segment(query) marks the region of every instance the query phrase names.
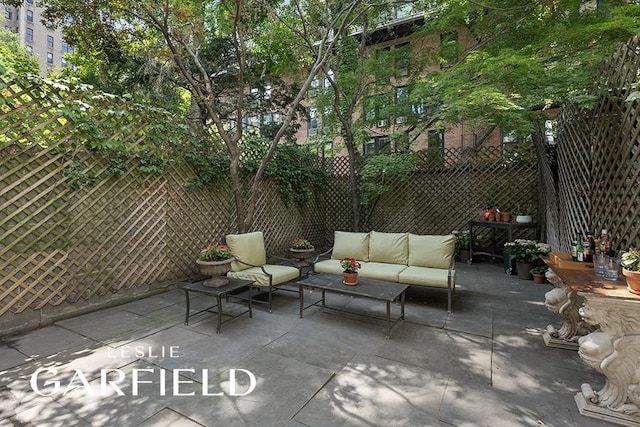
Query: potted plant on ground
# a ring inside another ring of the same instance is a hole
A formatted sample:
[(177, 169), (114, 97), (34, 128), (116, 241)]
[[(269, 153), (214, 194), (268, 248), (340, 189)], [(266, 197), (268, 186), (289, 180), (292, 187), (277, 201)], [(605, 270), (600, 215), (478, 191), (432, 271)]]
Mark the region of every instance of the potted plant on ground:
[(218, 244), (210, 243), (207, 247), (201, 250), (196, 261), (200, 271), (204, 275), (211, 276), (211, 278), (203, 282), (203, 286), (216, 287), (226, 285), (229, 281), (224, 275), (230, 271), (232, 262), (235, 260), (231, 255), (227, 246), (223, 244)]
[(467, 263), (470, 257), (470, 246), (473, 244), (472, 237), (469, 230), (464, 230), (460, 232), (455, 230), (450, 233), (456, 237), (455, 250), (455, 254), (458, 259), (462, 262)]
[(535, 283), (542, 284), (546, 283), (546, 278), (545, 274), (548, 269), (548, 267), (544, 266), (537, 266), (530, 270), (530, 273), (533, 277), (533, 279)]
[(539, 260), (550, 252), (550, 248), (548, 244), (532, 240), (522, 239), (517, 239), (512, 242), (505, 243), (504, 250), (515, 259), (517, 273), (519, 278), (525, 280), (533, 280), (530, 270), (539, 265)]
[(292, 242), (289, 250), (292, 254), (292, 256), (298, 260), (298, 266), (306, 266), (309, 264), (304, 260), (312, 255), (314, 251), (314, 247), (309, 240), (304, 239), (300, 238), (295, 238)]
[(640, 250), (633, 248), (631, 248), (622, 254), (620, 264), (622, 267), (622, 274), (625, 276), (628, 290), (635, 294), (640, 294)]
[(354, 258), (346, 257), (340, 260), (340, 264), (343, 271), (343, 283), (346, 285), (353, 286), (357, 284), (358, 271), (363, 265)]

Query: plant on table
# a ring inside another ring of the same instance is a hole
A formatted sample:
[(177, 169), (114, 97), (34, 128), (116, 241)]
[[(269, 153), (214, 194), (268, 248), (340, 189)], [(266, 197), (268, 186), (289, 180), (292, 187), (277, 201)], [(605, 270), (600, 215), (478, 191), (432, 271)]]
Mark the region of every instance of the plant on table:
[(346, 257), (340, 261), (341, 268), (342, 268), (344, 272), (351, 273), (357, 273), (358, 271), (362, 266), (363, 265), (354, 258)]
[(532, 263), (536, 262), (540, 259), (549, 254), (550, 250), (550, 246), (547, 244), (542, 242), (538, 242), (534, 240), (521, 239), (517, 239), (512, 242), (505, 243), (504, 250), (518, 262), (525, 263)]
[(308, 249), (314, 249), (314, 247), (309, 240), (304, 239), (300, 238), (296, 238), (292, 241), (291, 246), (292, 247), (290, 248), (299, 250)]
[(630, 249), (622, 254), (620, 263), (623, 268), (629, 271), (633, 271), (638, 272), (640, 271), (640, 250), (634, 248), (630, 248)]
[(201, 250), (199, 254), (198, 259), (202, 261), (220, 261), (227, 260), (231, 259), (231, 255), (227, 246), (222, 244), (209, 243), (207, 247)]

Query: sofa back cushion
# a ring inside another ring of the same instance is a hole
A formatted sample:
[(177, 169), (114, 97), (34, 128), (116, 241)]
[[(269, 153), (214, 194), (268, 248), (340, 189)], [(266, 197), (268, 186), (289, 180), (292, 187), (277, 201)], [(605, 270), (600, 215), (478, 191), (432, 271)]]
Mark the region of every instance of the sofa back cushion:
[(353, 232), (335, 231), (334, 236), (334, 244), (331, 258), (339, 260), (346, 257), (354, 258), (361, 261), (369, 261), (369, 233), (359, 233)]
[[(266, 264), (266, 253), (264, 241), (264, 237), (262, 231), (242, 234), (232, 234), (226, 235), (226, 242), (230, 252), (233, 256), (245, 262), (258, 266)], [(251, 266), (237, 262), (233, 262), (231, 266), (231, 271), (241, 271), (252, 267)]]
[(408, 265), (408, 260), (409, 252), (408, 233), (388, 233), (371, 231), (369, 239), (369, 261), (375, 262), (395, 264)]
[(409, 266), (437, 268), (449, 268), (451, 258), (454, 254), (456, 237), (453, 235), (421, 235), (409, 234)]

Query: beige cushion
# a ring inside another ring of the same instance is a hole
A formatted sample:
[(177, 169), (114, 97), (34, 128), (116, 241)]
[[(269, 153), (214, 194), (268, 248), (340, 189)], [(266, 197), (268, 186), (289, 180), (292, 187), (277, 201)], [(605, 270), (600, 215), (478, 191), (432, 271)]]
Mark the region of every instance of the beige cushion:
[(336, 259), (329, 259), (327, 260), (320, 261), (314, 264), (314, 272), (318, 274), (321, 273), (325, 273), (338, 275), (342, 275), (343, 270), (340, 265), (340, 261)]
[(408, 265), (411, 266), (436, 268), (449, 269), (451, 258), (454, 254), (456, 237), (453, 235), (421, 235), (409, 234), (409, 260)]
[[(272, 285), (278, 285), (290, 281), (299, 279), (299, 270), (294, 267), (278, 265), (272, 265), (268, 264), (263, 266), (266, 271), (272, 276)], [(252, 267), (239, 271), (231, 271), (226, 274), (229, 277), (255, 281), (254, 284), (260, 286), (269, 286), (269, 276), (265, 274), (260, 267)]]
[[(399, 273), (399, 282), (411, 285), (419, 285), (431, 287), (435, 287), (448, 288), (448, 269), (421, 267), (415, 267), (409, 266)], [(455, 282), (455, 270), (452, 270), (451, 287), (454, 288)]]
[[(258, 266), (266, 264), (266, 253), (263, 234), (262, 231), (242, 234), (231, 234), (226, 236), (226, 243), (232, 256), (238, 258), (247, 263)], [(251, 268), (251, 266), (237, 262), (233, 262), (231, 268), (233, 272), (245, 270)]]
[(339, 260), (347, 257), (354, 258), (361, 261), (369, 261), (369, 233), (359, 233), (351, 232), (335, 231), (334, 238), (334, 244), (331, 258)]
[(408, 266), (401, 264), (396, 264), (372, 262), (367, 263), (363, 263), (363, 267), (359, 271), (359, 276), (367, 278), (370, 278), (392, 282), (399, 282), (399, 274)]
[(369, 239), (369, 261), (375, 262), (407, 265), (409, 252), (408, 233), (388, 233), (371, 231)]

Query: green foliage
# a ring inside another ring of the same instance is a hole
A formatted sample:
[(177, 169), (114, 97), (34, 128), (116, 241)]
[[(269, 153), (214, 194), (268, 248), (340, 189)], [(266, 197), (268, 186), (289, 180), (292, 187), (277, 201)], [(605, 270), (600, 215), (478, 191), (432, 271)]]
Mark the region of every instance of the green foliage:
[(66, 167), (62, 171), (62, 176), (66, 178), (69, 182), (72, 189), (77, 190), (84, 186), (91, 186), (95, 184), (96, 178), (94, 174), (85, 170), (85, 166), (82, 162), (78, 160), (74, 160)]
[(212, 141), (204, 138), (194, 138), (185, 153), (185, 157), (189, 163), (193, 166), (196, 177), (187, 182), (187, 188), (192, 189), (203, 188), (225, 178), (229, 170), (230, 158), (224, 151), (220, 143), (216, 144)]
[(19, 45), (18, 35), (10, 32), (0, 27), (0, 73), (8, 73), (20, 75), (25, 75), (30, 74), (35, 75), (39, 75), (39, 68), (38, 63), (34, 57), (25, 50), (24, 46)]
[(410, 152), (399, 153), (383, 154), (372, 156), (362, 168), (360, 174), (362, 180), (364, 193), (363, 203), (373, 203), (378, 198), (390, 192), (392, 188), (390, 184), (399, 179), (406, 179), (413, 172), (418, 160), (417, 154)]

